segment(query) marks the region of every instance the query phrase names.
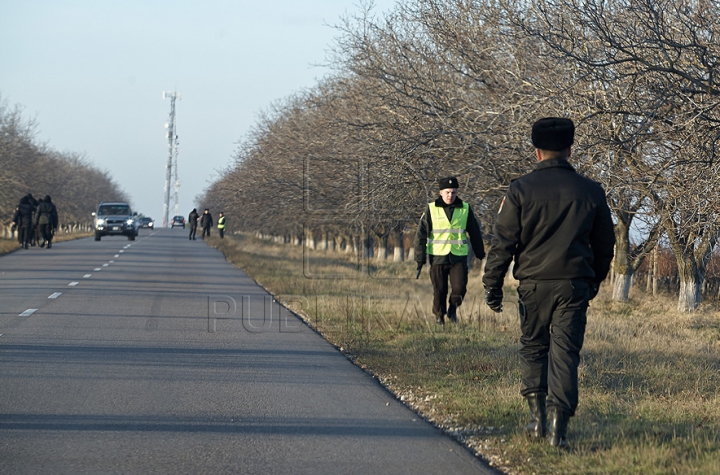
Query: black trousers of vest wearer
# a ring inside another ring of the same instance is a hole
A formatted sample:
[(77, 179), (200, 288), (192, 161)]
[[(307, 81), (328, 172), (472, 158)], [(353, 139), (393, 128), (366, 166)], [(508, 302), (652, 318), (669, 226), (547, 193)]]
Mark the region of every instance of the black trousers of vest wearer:
[(219, 234), (219, 236), (222, 240), (224, 237), (224, 228), (218, 228)]
[(437, 317), (444, 316), (447, 312), (448, 290), (448, 278), (450, 282), (450, 296), (449, 303), (458, 307), (462, 304), (467, 288), (468, 269), (466, 261), (464, 261), (451, 264), (445, 264), (431, 265), (430, 270), (430, 276), (434, 291), (433, 308), (433, 314)]
[(583, 345), (586, 325), (586, 316), (590, 292), (590, 283), (583, 280), (558, 280), (556, 281), (522, 281), (518, 288), (521, 332), (520, 360), (522, 379), (521, 394), (543, 393), (547, 394), (547, 408), (555, 407), (572, 416), (578, 406), (578, 379), (579, 353)]

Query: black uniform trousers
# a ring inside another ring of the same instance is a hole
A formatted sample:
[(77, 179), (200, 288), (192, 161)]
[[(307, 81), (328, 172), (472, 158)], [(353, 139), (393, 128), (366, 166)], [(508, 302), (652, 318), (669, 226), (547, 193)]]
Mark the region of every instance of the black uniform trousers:
[(210, 236), (210, 227), (202, 227), (202, 239), (205, 239), (206, 234), (209, 238)]
[(197, 225), (193, 225), (191, 224), (190, 226), (189, 239), (195, 239), (196, 235), (197, 227)]
[(430, 268), (430, 276), (434, 291), (433, 306), (433, 314), (437, 317), (443, 316), (447, 313), (448, 289), (448, 278), (450, 282), (450, 297), (449, 302), (457, 308), (461, 305), (467, 290), (468, 267), (466, 261), (449, 264), (433, 264)]
[(28, 247), (32, 239), (33, 227), (28, 225), (29, 226), (18, 226), (18, 239), (21, 246), (25, 248)]
[(48, 223), (38, 224), (38, 229), (40, 230), (41, 238), (47, 243), (49, 248), (53, 237), (53, 228), (52, 224)]
[(578, 406), (578, 379), (579, 353), (583, 345), (586, 325), (586, 315), (590, 294), (590, 283), (584, 280), (554, 280), (552, 281), (521, 281), (518, 288), (521, 332), (520, 360), (522, 379), (521, 395), (526, 396), (533, 393), (547, 394), (547, 408), (555, 407), (572, 416)]

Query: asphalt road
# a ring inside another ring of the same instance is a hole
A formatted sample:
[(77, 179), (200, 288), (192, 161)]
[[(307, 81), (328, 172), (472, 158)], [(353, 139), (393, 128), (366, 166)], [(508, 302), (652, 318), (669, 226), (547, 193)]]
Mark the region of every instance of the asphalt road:
[(286, 310), (282, 311), (261, 287), (202, 241), (189, 241), (185, 229), (164, 229), (155, 231), (144, 230), (134, 243), (122, 237), (106, 237), (97, 243), (91, 238), (55, 244), (51, 250), (35, 248), (21, 250), (0, 258), (0, 474), (397, 474), (459, 474), (496, 473), (451, 439), (421, 419)]

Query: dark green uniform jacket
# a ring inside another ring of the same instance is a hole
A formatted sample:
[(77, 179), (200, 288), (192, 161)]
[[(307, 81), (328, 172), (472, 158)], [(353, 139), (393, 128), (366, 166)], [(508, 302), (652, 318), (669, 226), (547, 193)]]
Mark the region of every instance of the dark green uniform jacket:
[(543, 280), (584, 279), (600, 283), (606, 277), (613, 257), (615, 240), (613, 224), (604, 191), (598, 183), (576, 173), (568, 161), (559, 159), (550, 159), (539, 162), (534, 171), (515, 180), (511, 183), (501, 206), (494, 228), (483, 281), (486, 286), (500, 288), (511, 261), (515, 260), (513, 275), (518, 280)]

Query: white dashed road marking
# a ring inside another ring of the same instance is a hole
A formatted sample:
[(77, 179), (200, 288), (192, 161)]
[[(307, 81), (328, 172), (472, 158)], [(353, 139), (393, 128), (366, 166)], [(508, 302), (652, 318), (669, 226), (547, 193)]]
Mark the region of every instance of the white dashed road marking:
[(47, 297), (49, 298), (47, 299), (57, 299), (61, 294), (62, 296), (62, 292), (56, 292)]
[(36, 309), (28, 309), (26, 310), (20, 314), (18, 315), (22, 317), (29, 316), (36, 312), (38, 310)]
[(97, 272), (101, 271), (101, 268), (96, 268), (93, 270)]
[(110, 265), (106, 263), (107, 264), (103, 264), (103, 267), (107, 267)]
[(89, 278), (93, 275), (91, 274), (86, 274), (82, 277), (85, 278)]
[(117, 254), (113, 256), (116, 258), (121, 257), (118, 255), (120, 254)]
[(80, 283), (78, 282), (72, 282), (67, 285), (69, 286), (76, 286)]

